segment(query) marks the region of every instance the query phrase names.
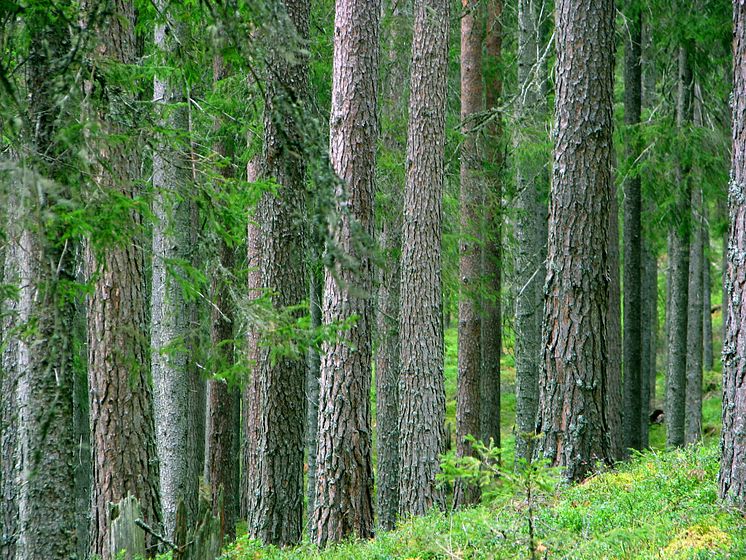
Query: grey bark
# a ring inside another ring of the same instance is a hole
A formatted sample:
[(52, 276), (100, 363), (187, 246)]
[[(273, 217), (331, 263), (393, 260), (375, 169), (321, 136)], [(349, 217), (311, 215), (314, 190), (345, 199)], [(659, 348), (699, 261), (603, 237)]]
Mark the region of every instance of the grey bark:
[(373, 486), (370, 400), (373, 314), (372, 301), (372, 262), (364, 241), (374, 237), (375, 165), (375, 148), (378, 132), (377, 107), (377, 83), (379, 63), (380, 0), (336, 0), (335, 32), (330, 125), (330, 161), (339, 180), (336, 196), (338, 220), (333, 229), (334, 242), (344, 256), (326, 270), (323, 303), (323, 318), (325, 325), (358, 317), (353, 326), (336, 341), (325, 343), (322, 351), (319, 408), (319, 436), (317, 458), (317, 483), (314, 514), (311, 520), (314, 541), (321, 546), (355, 535), (365, 539), (373, 534)]
[(703, 197), (701, 189), (693, 189), (692, 194), (692, 231), (690, 247), (687, 320), (686, 383), (686, 428), (685, 439), (686, 443), (694, 443), (700, 440), (702, 436), (702, 417), (703, 317), (703, 293), (702, 284), (703, 276), (702, 272), (703, 264), (703, 232), (702, 219)]
[(556, 120), (553, 187), (550, 208), (545, 311), (543, 329), (544, 352), (540, 377), (537, 454), (563, 469), (563, 476), (569, 480), (583, 479), (598, 461), (609, 463), (612, 457), (607, 406), (609, 356), (607, 326), (609, 311), (609, 261), (608, 256), (610, 207), (613, 179), (611, 174), (614, 10), (612, 0), (560, 0), (556, 5), (557, 80), (555, 106)]
[(703, 318), (703, 367), (705, 371), (712, 371), (714, 366), (713, 345), (712, 313), (711, 282), (710, 242), (709, 225), (706, 214), (706, 206), (703, 204), (703, 222), (702, 226), (703, 244), (702, 281), (703, 306), (702, 304)]
[(445, 397), (443, 367), (443, 324), (441, 270), (442, 202), (444, 179), (445, 122), (449, 10), (448, 0), (415, 0), (415, 7), (409, 106), (406, 175), (402, 232), (400, 334), (401, 338), (401, 366), (399, 388), (399, 448), (400, 460), (399, 479), (400, 499), (399, 510), (402, 515), (422, 515), (434, 506), (443, 504), (443, 498), (435, 480), (439, 469), (439, 454), (445, 450)]
[(657, 261), (651, 249), (648, 245), (643, 251), (642, 306), (642, 326), (643, 330), (642, 345), (642, 390), (641, 423), (642, 447), (646, 448), (649, 444), (649, 413), (654, 408), (655, 394), (655, 365), (657, 322)]
[(543, 306), (543, 283), (545, 279), (546, 233), (547, 214), (545, 194), (548, 189), (547, 169), (549, 157), (544, 159), (519, 148), (542, 133), (542, 106), (540, 102), (545, 73), (540, 56), (543, 49), (539, 19), (539, 8), (543, 3), (537, 0), (520, 0), (518, 4), (518, 78), (521, 93), (516, 110), (519, 125), (513, 128), (513, 143), (516, 155), (516, 179), (517, 183), (515, 233), (517, 247), (515, 265), (516, 290), (515, 301), (516, 435), (515, 459), (528, 459), (532, 454), (526, 434), (534, 434), (538, 406), (538, 385), (541, 350), (541, 326)]
[[(197, 412), (204, 401), (204, 388), (192, 354), (195, 311), (194, 303), (188, 300), (180, 279), (189, 277), (183, 266), (190, 266), (193, 260), (193, 204), (191, 194), (191, 170), (188, 146), (165, 137), (153, 153), (154, 212), (151, 309), (152, 374), (154, 390), (156, 440), (160, 465), (160, 481), (164, 529), (169, 538), (173, 535), (177, 507), (180, 500), (184, 500), (190, 520), (197, 514), (198, 485), (203, 466), (199, 452), (204, 441), (204, 426), (197, 425), (196, 420), (202, 417)], [(183, 89), (176, 75), (155, 75), (153, 98), (160, 123), (164, 128), (185, 134), (188, 129), (188, 116)], [(160, 55), (170, 64), (166, 57), (172, 56), (178, 40), (184, 41), (186, 37), (176, 36), (184, 27), (176, 24), (166, 1), (159, 0), (158, 7), (164, 19), (156, 23), (154, 41)]]
[[(309, 348), (307, 357), (306, 394), (308, 410), (307, 414), (306, 435), (307, 459), (308, 468), (307, 475), (307, 489), (306, 493), (308, 513), (306, 518), (311, 519), (315, 506), (315, 498), (317, 471), (316, 467), (318, 443), (318, 418), (320, 386), (320, 351), (315, 348)], [(312, 256), (309, 289), (311, 327), (316, 329), (322, 326), (322, 304), (324, 275), (320, 252), (316, 251)], [(379, 469), (381, 459), (379, 454)]]
[(613, 459), (618, 460), (624, 458), (623, 407), (622, 370), (621, 366), (623, 354), (622, 343), (620, 266), (619, 249), (619, 213), (616, 183), (611, 184), (611, 195), (609, 205), (607, 251), (609, 278), (609, 288), (608, 311), (606, 323), (607, 351), (608, 357), (606, 373), (605, 397), (608, 433)]
[[(681, 162), (677, 162), (676, 171), (676, 199), (672, 225), (670, 229), (670, 245), (669, 262), (671, 278), (668, 309), (668, 365), (666, 382), (666, 405), (667, 447), (679, 447), (684, 445), (685, 441), (686, 366), (687, 346), (687, 319), (688, 299), (691, 189), (687, 169)], [(677, 126), (681, 135), (684, 131), (684, 127), (692, 121), (692, 107), (691, 98), (692, 76), (686, 47), (680, 46), (678, 53), (678, 73)]]

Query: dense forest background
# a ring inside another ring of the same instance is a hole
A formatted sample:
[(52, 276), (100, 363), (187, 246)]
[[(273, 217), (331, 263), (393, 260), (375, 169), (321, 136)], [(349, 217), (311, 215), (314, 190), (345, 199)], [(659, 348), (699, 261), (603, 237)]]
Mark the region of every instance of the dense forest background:
[[(226, 544), (228, 558), (299, 557), (371, 558), (656, 557), (737, 557), (746, 551), (743, 511), (746, 488), (746, 8), (743, 1), (573, 0), (84, 0), (0, 0), (0, 352), (0, 559), (5, 560), (136, 557), (217, 558)], [(599, 542), (578, 548), (573, 543), (599, 534)]]

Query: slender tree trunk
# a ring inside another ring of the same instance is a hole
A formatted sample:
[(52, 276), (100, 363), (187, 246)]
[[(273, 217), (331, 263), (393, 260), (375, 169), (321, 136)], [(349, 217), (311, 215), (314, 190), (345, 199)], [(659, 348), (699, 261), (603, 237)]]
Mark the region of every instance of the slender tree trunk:
[(548, 183), (545, 170), (548, 160), (521, 148), (534, 142), (534, 137), (544, 133), (540, 120), (544, 70), (540, 59), (541, 47), (538, 0), (518, 0), (518, 80), (520, 88), (517, 109), (519, 126), (514, 128), (513, 141), (516, 157), (516, 180), (517, 184), (515, 229), (516, 245), (515, 275), (516, 279), (515, 310), (516, 422), (515, 459), (528, 459), (532, 454), (526, 434), (534, 434), (538, 407), (538, 385), (541, 350), (541, 326), (543, 307), (543, 283), (546, 277), (544, 261), (546, 254), (546, 205), (544, 201)]
[(609, 363), (607, 325), (609, 301), (608, 256), (609, 207), (612, 190), (611, 156), (612, 130), (614, 10), (612, 0), (560, 0), (556, 5), (557, 84), (556, 89), (556, 137), (554, 153), (554, 174), (550, 213), (545, 309), (543, 365), (539, 384), (540, 392), (538, 455), (563, 468), (565, 479), (579, 480), (591, 471), (597, 461), (610, 462), (612, 455), (608, 432), (607, 388)]
[(415, 0), (414, 31), (413, 35), (405, 197), (402, 236), (400, 329), (401, 345), (401, 365), (399, 389), (400, 466), (399, 475), (400, 501), (399, 510), (402, 515), (422, 515), (436, 505), (443, 505), (443, 498), (435, 480), (439, 469), (439, 455), (445, 450), (445, 397), (443, 367), (443, 328), (441, 266), (442, 199), (444, 182), (444, 152), (449, 10), (449, 0)]
[[(235, 528), (239, 512), (239, 467), (240, 393), (235, 379), (212, 378), (207, 381), (204, 478), (210, 489), (213, 514), (220, 519), (222, 536), (229, 541), (235, 539)], [(213, 375), (230, 370), (234, 363), (233, 329), (234, 319), (233, 303), (231, 298), (229, 282), (234, 266), (234, 251), (225, 240), (220, 240), (218, 250), (218, 268), (213, 274), (211, 290), (213, 305), (211, 315), (210, 340), (213, 351)], [(216, 57), (213, 62), (213, 80), (216, 84), (227, 76), (226, 67), (221, 57)], [(215, 147), (216, 153), (222, 157), (229, 155), (226, 142), (218, 142)], [(230, 180), (233, 174), (230, 165), (221, 169), (223, 178)]]
[[(150, 385), (150, 355), (148, 347), (146, 302), (145, 261), (142, 240), (138, 233), (143, 218), (134, 210), (125, 215), (129, 222), (123, 225), (125, 231), (132, 231), (135, 238), (103, 250), (89, 242), (86, 252), (86, 271), (93, 284), (88, 304), (88, 363), (93, 466), (92, 481), (91, 553), (107, 559), (115, 554), (111, 547), (111, 504), (118, 502), (130, 494), (139, 500), (145, 522), (159, 531), (161, 523), (158, 464), (155, 440), (153, 401)], [(137, 180), (140, 174), (140, 162), (132, 142), (119, 140), (111, 145), (93, 146), (106, 163), (96, 168), (94, 176), (96, 188), (103, 192), (132, 199), (139, 194)], [(99, 45), (98, 51), (117, 63), (134, 64), (137, 60), (134, 4), (123, 0), (113, 0), (110, 17), (96, 29)], [(106, 99), (97, 100), (100, 104), (96, 117), (104, 138), (123, 135), (126, 131), (109, 116), (127, 114), (132, 102), (112, 87)], [(151, 547), (156, 544), (149, 535), (146, 540)], [(101, 76), (106, 89), (108, 76)]]
[(642, 211), (641, 178), (634, 167), (641, 150), (638, 138), (641, 112), (641, 44), (642, 16), (641, 9), (633, 2), (632, 7), (628, 8), (627, 29), (625, 34), (624, 101), (624, 117), (627, 130), (626, 156), (628, 165), (632, 167), (624, 184), (624, 348), (623, 365), (624, 369), (623, 440), (625, 449), (642, 449), (642, 426), (641, 419), (643, 415), (642, 396), (642, 333), (643, 329), (642, 318), (643, 307), (642, 294)]
[(314, 514), (311, 521), (316, 542), (321, 546), (354, 535), (367, 539), (373, 532), (371, 427), (370, 396), (372, 343), (372, 263), (361, 236), (372, 238), (374, 234), (375, 152), (378, 131), (377, 112), (377, 81), (379, 62), (380, 1), (337, 0), (336, 5), (330, 141), (330, 158), (333, 169), (339, 178), (337, 211), (340, 219), (334, 232), (334, 240), (351, 262), (339, 262), (326, 271), (323, 304), (324, 324), (330, 324), (357, 316), (355, 324), (337, 342), (325, 344), (321, 360), (321, 388), (319, 402), (319, 437), (317, 457), (317, 485)]
[[(306, 390), (308, 405), (306, 433), (306, 443), (308, 458), (307, 485), (307, 518), (311, 519), (315, 506), (315, 499), (317, 472), (318, 428), (318, 418), (320, 387), (320, 352), (315, 348), (309, 348), (307, 358)], [(317, 330), (322, 324), (322, 305), (324, 274), (320, 250), (315, 250), (312, 254), (309, 290), (311, 327)], [(379, 469), (381, 459), (379, 454)]]
[(621, 363), (622, 359), (621, 291), (620, 278), (619, 237), (619, 214), (616, 184), (614, 181), (611, 186), (611, 195), (609, 205), (607, 251), (608, 258), (609, 284), (608, 314), (606, 322), (606, 344), (608, 357), (606, 373), (605, 394), (608, 434), (611, 446), (612, 458), (616, 460), (622, 459), (625, 455), (623, 425), (623, 400)]
[(727, 256), (728, 266), (725, 284), (728, 297), (728, 317), (723, 352), (723, 405), (722, 409), (723, 427), (721, 439), (722, 456), (719, 475), (719, 496), (744, 511), (746, 501), (746, 440), (743, 435), (746, 412), (746, 386), (742, 381), (746, 372), (746, 261), (742, 258), (746, 251), (746, 4), (740, 0), (733, 0), (734, 33), (733, 38), (734, 59), (733, 74), (732, 136), (733, 140), (731, 178), (728, 189), (729, 225)]
[[(487, 128), (487, 140), (488, 174), (485, 186), (485, 229), (482, 259), (482, 275), (485, 283), (481, 329), (482, 366), (481, 375), (481, 439), (486, 442), (492, 441), (496, 447), (500, 447), (501, 381), (500, 363), (502, 347), (502, 318), (501, 314), (502, 218), (501, 205), (505, 142), (502, 123), (496, 114), (495, 119)], [(502, 93), (502, 76), (500, 69), (502, 54), (502, 0), (492, 0), (487, 4), (486, 59), (485, 71), (486, 87), (485, 94), (487, 109), (497, 111)]]
[[(398, 392), (400, 361), (399, 313), (400, 305), (400, 266), (403, 189), (397, 174), (378, 183), (386, 201), (382, 206), (382, 226), (379, 236), (379, 243), (385, 260), (379, 276), (377, 320), (377, 349), (375, 357), (377, 450), (377, 502), (378, 528), (385, 530), (394, 529), (399, 507), (399, 398)], [(406, 35), (405, 28), (412, 25), (408, 12), (411, 2), (392, 2), (390, 32), (388, 43), (388, 73), (386, 77), (382, 99), (382, 127), (381, 134), (384, 147), (390, 157), (401, 153), (402, 140), (398, 134), (398, 124), (406, 120), (406, 98), (401, 94), (407, 87), (408, 54), (402, 48)]]
[[(302, 52), (293, 58), (287, 58), (287, 41), (291, 43), (291, 52), (299, 52), (308, 36), (309, 4), (308, 0), (286, 0), (278, 15), (278, 29), (288, 29), (290, 37), (282, 36), (284, 42), (272, 45), (268, 67), (273, 69), (272, 77), (267, 80), (265, 93), (263, 175), (276, 180), (280, 187), (277, 193), (264, 193), (258, 207), (258, 240), (250, 239), (250, 246), (258, 241), (261, 288), (271, 293), (270, 302), (277, 312), (302, 303), (307, 297), (306, 256), (306, 223), (305, 169), (301, 129), (307, 87), (308, 59)], [(303, 477), (306, 367), (304, 361), (292, 356), (273, 356), (270, 339), (257, 346), (256, 331), (253, 342), (256, 359), (250, 393), (249, 429), (247, 445), (255, 455), (247, 473), (248, 499), (248, 533), (268, 544), (286, 545), (298, 542), (302, 535), (303, 499)]]
[(649, 444), (649, 415), (655, 399), (655, 361), (657, 321), (657, 263), (650, 247), (646, 245), (643, 249), (642, 280), (642, 321), (643, 335), (642, 339), (641, 402), (641, 419), (640, 423), (642, 448), (647, 448)]
[(710, 246), (709, 224), (706, 215), (706, 205), (703, 205), (703, 222), (702, 226), (703, 246), (702, 278), (703, 310), (703, 366), (705, 371), (712, 371), (714, 366), (712, 318), (711, 279)]
[(694, 189), (692, 193), (692, 234), (690, 248), (689, 271), (686, 367), (687, 367), (686, 394), (686, 432), (685, 437), (686, 443), (694, 443), (700, 440), (702, 435), (702, 380), (703, 334), (703, 296), (702, 292), (703, 244), (703, 229), (701, 215), (703, 204), (703, 195), (701, 189)]
[[(687, 346), (687, 322), (689, 271), (689, 259), (691, 198), (688, 171), (682, 163), (678, 161), (676, 171), (677, 190), (673, 224), (670, 230), (670, 243), (669, 264), (671, 272), (671, 282), (669, 300), (668, 365), (666, 391), (666, 405), (667, 447), (682, 447), (685, 442), (686, 366)], [(680, 134), (684, 134), (684, 128), (692, 119), (691, 87), (692, 79), (686, 47), (681, 46), (678, 55), (679, 77), (677, 111), (677, 125)]]
[[(154, 392), (156, 440), (160, 465), (160, 481), (164, 529), (169, 538), (174, 532), (178, 502), (184, 500), (190, 520), (197, 514), (199, 478), (203, 465), (198, 456), (205, 428), (195, 425), (202, 384), (192, 353), (195, 305), (188, 300), (179, 278), (189, 277), (181, 264), (193, 261), (192, 224), (191, 170), (187, 145), (179, 140), (178, 146), (171, 137), (162, 141), (153, 154), (154, 213), (151, 309), (152, 373)], [(188, 129), (188, 117), (182, 83), (173, 75), (155, 75), (153, 95), (161, 126), (184, 135)], [(160, 55), (164, 57), (172, 56), (177, 43), (186, 39), (178, 36), (184, 27), (176, 24), (166, 0), (158, 0), (159, 8), (164, 17), (155, 26), (154, 41)]]
[[(478, 133), (474, 128), (475, 116), (484, 111), (482, 63), (482, 45), (483, 23), (479, 8), (479, 3), (472, 0), (463, 0), (462, 5), (464, 13), (461, 17), (461, 128), (464, 138), (461, 147), (460, 192), (459, 291), (458, 365), (456, 425), (456, 457), (471, 456), (473, 452), (467, 436), (480, 437), (480, 401), (482, 396), (480, 391), (481, 349), (481, 242), (484, 166)], [(458, 507), (476, 503), (479, 499), (479, 487), (459, 478), (454, 486), (454, 506)]]

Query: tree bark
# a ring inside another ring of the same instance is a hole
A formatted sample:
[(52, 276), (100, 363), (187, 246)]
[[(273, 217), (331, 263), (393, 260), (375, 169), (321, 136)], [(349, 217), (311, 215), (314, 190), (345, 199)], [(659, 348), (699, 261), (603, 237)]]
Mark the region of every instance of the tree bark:
[(444, 502), (441, 492), (437, 487), (436, 476), (439, 471), (439, 455), (445, 450), (445, 398), (443, 364), (444, 355), (441, 268), (442, 199), (444, 182), (445, 113), (446, 103), (449, 4), (448, 0), (415, 0), (406, 173), (402, 235), (400, 333), (401, 341), (401, 366), (399, 388), (400, 467), (399, 474), (400, 503), (399, 510), (402, 515), (419, 515)]
[(710, 242), (709, 227), (709, 223), (707, 219), (706, 205), (703, 205), (703, 221), (702, 225), (703, 245), (702, 280), (702, 285), (703, 303), (702, 307), (703, 315), (703, 366), (705, 371), (712, 371), (714, 367), (713, 344), (711, 283)]
[[(274, 69), (265, 86), (264, 143), (261, 174), (278, 182), (279, 192), (263, 194), (257, 210), (258, 236), (249, 243), (258, 243), (261, 290), (268, 291), (272, 307), (279, 312), (300, 304), (307, 298), (306, 255), (306, 217), (305, 168), (301, 130), (308, 78), (308, 57), (300, 51), (308, 37), (309, 5), (308, 0), (286, 0), (278, 15), (277, 23), (280, 29), (287, 29), (291, 37), (282, 36), (283, 43), (271, 45), (268, 67)], [(274, 355), (271, 340), (263, 339), (259, 345), (255, 330), (253, 345), (256, 358), (250, 396), (251, 433), (247, 435), (247, 444), (255, 455), (247, 474), (248, 498), (248, 534), (268, 544), (286, 545), (298, 542), (302, 537), (305, 400), (305, 362), (292, 355)], [(296, 57), (287, 58), (288, 40)]]
[(560, 0), (556, 6), (557, 83), (555, 104), (556, 122), (553, 189), (550, 207), (547, 278), (543, 334), (544, 348), (539, 390), (538, 455), (563, 468), (563, 476), (569, 480), (580, 480), (590, 472), (597, 461), (609, 463), (612, 457), (607, 406), (608, 360), (607, 320), (609, 311), (609, 265), (608, 254), (609, 210), (612, 187), (611, 163), (612, 131), (614, 11), (612, 0)]
[[(623, 409), (622, 371), (621, 365), (623, 352), (622, 345), (620, 265), (619, 250), (619, 214), (616, 182), (611, 184), (611, 196), (609, 206), (608, 241), (609, 296), (606, 326), (608, 365), (606, 373), (605, 394), (605, 399), (607, 411), (608, 433), (611, 445), (612, 459), (617, 460), (624, 458)], [(612, 162), (615, 155), (612, 151)]]
[[(110, 542), (112, 525), (109, 504), (118, 502), (130, 494), (139, 500), (145, 523), (160, 531), (161, 520), (158, 464), (155, 440), (153, 401), (149, 380), (150, 362), (147, 330), (145, 262), (142, 240), (138, 234), (142, 220), (140, 213), (134, 209), (125, 215), (128, 221), (122, 228), (136, 237), (103, 250), (90, 242), (86, 249), (86, 270), (93, 287), (88, 302), (88, 362), (93, 465), (92, 484), (91, 552), (107, 559), (114, 555)], [(140, 194), (136, 181), (140, 175), (140, 162), (132, 141), (119, 141), (93, 147), (105, 163), (95, 167), (94, 180), (99, 191), (131, 200)], [(120, 64), (135, 64), (137, 60), (134, 5), (124, 0), (113, 0), (110, 16), (95, 29), (98, 43), (94, 65), (107, 59)], [(106, 95), (97, 109), (96, 117), (104, 139), (127, 134), (122, 125), (111, 119), (111, 115), (126, 114), (132, 100), (105, 81), (110, 77), (102, 74)], [(154, 553), (156, 543), (148, 537), (149, 553)], [(94, 84), (88, 83), (85, 88), (92, 90)]]
[(373, 214), (375, 194), (375, 149), (378, 133), (377, 110), (377, 83), (379, 64), (380, 1), (336, 0), (334, 56), (332, 82), (332, 110), (330, 120), (330, 158), (332, 166), (340, 181), (337, 188), (337, 212), (340, 218), (333, 231), (335, 245), (342, 250), (343, 258), (326, 270), (323, 304), (323, 316), (325, 325), (358, 317), (350, 330), (344, 333), (339, 341), (324, 344), (321, 361), (321, 388), (319, 402), (319, 436), (317, 458), (317, 484), (314, 515), (311, 521), (316, 543), (322, 546), (354, 535), (365, 539), (373, 534), (373, 488), (370, 399), (373, 313), (372, 304), (372, 263), (364, 242), (374, 236)]
[[(672, 225), (669, 231), (671, 241), (670, 246), (669, 261), (671, 280), (669, 300), (668, 335), (668, 365), (666, 391), (666, 407), (667, 447), (681, 447), (685, 442), (686, 365), (687, 347), (687, 322), (689, 270), (689, 259), (691, 198), (688, 171), (683, 163), (679, 161), (676, 168), (676, 199)], [(684, 133), (684, 127), (691, 122), (692, 116), (691, 89), (692, 78), (687, 49), (682, 46), (678, 52), (678, 77), (677, 126), (680, 135)]]
[[(306, 389), (308, 405), (306, 432), (306, 443), (308, 458), (307, 485), (307, 518), (311, 519), (315, 506), (315, 498), (317, 474), (318, 428), (318, 418), (320, 387), (320, 351), (315, 348), (310, 348), (307, 357)], [(323, 264), (320, 250), (315, 250), (312, 254), (309, 289), (311, 328), (318, 329), (322, 324), (322, 303), (324, 279)], [(379, 454), (379, 469), (381, 459)]]
[[(482, 367), (480, 388), (482, 401), (480, 407), (481, 439), (487, 443), (491, 440), (496, 447), (500, 447), (501, 384), (502, 318), (501, 312), (502, 266), (502, 183), (504, 170), (505, 150), (504, 126), (496, 112), (487, 128), (486, 153), (488, 160), (488, 173), (485, 184), (485, 229), (482, 256), (482, 276), (485, 282), (481, 326)], [(503, 0), (491, 0), (487, 6), (487, 26), (485, 42), (486, 63), (485, 68), (485, 96), (487, 109), (497, 112), (502, 93), (502, 20)]]
[(641, 112), (641, 45), (642, 11), (634, 2), (628, 8), (627, 27), (625, 35), (624, 100), (624, 116), (627, 138), (625, 148), (629, 171), (624, 186), (624, 332), (623, 340), (624, 346), (623, 366), (624, 370), (623, 439), (625, 449), (642, 449), (642, 419), (643, 414), (642, 397), (642, 333), (643, 329), (642, 320), (643, 303), (642, 298), (642, 227), (641, 216), (642, 210), (641, 179), (635, 167), (640, 153), (639, 129)]
[[(199, 477), (203, 467), (199, 451), (204, 441), (204, 427), (196, 424), (195, 419), (203, 417), (196, 412), (204, 401), (203, 386), (192, 355), (195, 306), (188, 298), (180, 279), (189, 277), (183, 266), (191, 266), (195, 245), (193, 241), (193, 205), (191, 191), (192, 178), (188, 146), (168, 138), (160, 142), (153, 155), (154, 212), (151, 308), (152, 372), (154, 392), (156, 440), (160, 465), (160, 483), (164, 530), (170, 539), (174, 532), (177, 506), (180, 500), (184, 501), (189, 519), (194, 520), (197, 513)], [(182, 84), (172, 75), (155, 75), (153, 98), (161, 127), (184, 135), (188, 129), (188, 116)], [(176, 23), (171, 9), (165, 0), (158, 0), (158, 8), (163, 18), (155, 25), (154, 42), (159, 55), (166, 59), (174, 53), (178, 41), (184, 41), (183, 26)], [(174, 63), (166, 60), (165, 65)]]
[[(461, 146), (460, 187), (459, 296), (457, 407), (456, 412), (456, 457), (473, 456), (472, 447), (466, 436), (480, 437), (480, 401), (482, 396), (480, 391), (481, 349), (481, 310), (482, 244), (481, 235), (484, 200), (483, 192), (484, 166), (478, 132), (475, 128), (476, 116), (484, 111), (482, 63), (482, 35), (483, 23), (478, 3), (473, 0), (462, 0), (462, 7), (464, 12), (461, 18), (461, 130), (464, 136)], [(479, 499), (479, 487), (459, 478), (454, 485), (454, 508), (477, 503)]]
[(701, 189), (694, 189), (692, 193), (692, 234), (690, 248), (687, 322), (686, 385), (686, 428), (685, 439), (686, 443), (694, 443), (700, 440), (702, 436), (702, 421), (703, 313), (702, 273), (703, 263), (703, 226), (701, 216), (703, 205), (703, 195)]
[(535, 0), (520, 0), (518, 4), (518, 80), (521, 92), (516, 109), (519, 126), (515, 127), (513, 133), (513, 145), (515, 149), (517, 194), (515, 200), (516, 211), (515, 228), (516, 246), (515, 275), (516, 279), (515, 310), (516, 430), (515, 460), (529, 459), (532, 454), (530, 439), (524, 436), (535, 432), (538, 407), (538, 385), (541, 350), (541, 325), (543, 309), (543, 283), (545, 279), (546, 235), (547, 212), (545, 199), (548, 183), (546, 170), (549, 155), (541, 152), (541, 157), (522, 148), (535, 142), (533, 137), (544, 134), (541, 118), (542, 85), (545, 77), (541, 58), (541, 31), (539, 23), (539, 2)]
[(642, 310), (642, 325), (643, 329), (642, 346), (642, 390), (641, 423), (642, 447), (647, 448), (649, 444), (649, 413), (654, 408), (655, 394), (655, 384), (656, 366), (655, 362), (657, 326), (657, 260), (650, 247), (646, 245), (643, 249)]
[(731, 175), (728, 190), (729, 226), (727, 254), (728, 267), (725, 285), (728, 296), (728, 315), (723, 352), (723, 393), (721, 450), (722, 455), (718, 480), (720, 497), (744, 511), (746, 500), (746, 441), (744, 434), (746, 427), (746, 386), (742, 381), (746, 372), (746, 261), (743, 256), (746, 252), (746, 4), (741, 0), (733, 0), (734, 33), (733, 38), (734, 59), (733, 72), (732, 138), (733, 142)]

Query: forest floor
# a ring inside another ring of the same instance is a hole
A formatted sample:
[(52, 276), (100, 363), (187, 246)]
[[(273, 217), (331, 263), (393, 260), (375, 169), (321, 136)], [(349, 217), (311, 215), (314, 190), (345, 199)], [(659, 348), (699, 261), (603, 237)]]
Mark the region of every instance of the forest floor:
[[(603, 559), (675, 559), (746, 558), (746, 520), (736, 512), (726, 510), (717, 501), (718, 444), (720, 421), (720, 373), (714, 370), (705, 374), (704, 426), (705, 438), (703, 444), (676, 451), (664, 452), (665, 428), (661, 425), (651, 425), (650, 440), (652, 449), (593, 477), (578, 485), (566, 486), (555, 483), (550, 471), (539, 473), (544, 489), (535, 488), (530, 504), (526, 497), (526, 480), (495, 479), (490, 489), (490, 501), (480, 506), (460, 511), (435, 512), (426, 517), (404, 521), (396, 531), (380, 534), (374, 540), (346, 542), (321, 551), (307, 542), (293, 548), (279, 550), (242, 537), (229, 547), (224, 560), (432, 560), (542, 559), (557, 558), (598, 560)], [(502, 410), (503, 465), (512, 465), (515, 401), (512, 357), (508, 351), (503, 361)], [(453, 428), (455, 422), (456, 364), (456, 333), (451, 329), (446, 334), (446, 362), (447, 420)], [(659, 370), (657, 393), (659, 402), (663, 394), (663, 378)], [(534, 531), (533, 556), (529, 542), (529, 519)]]

